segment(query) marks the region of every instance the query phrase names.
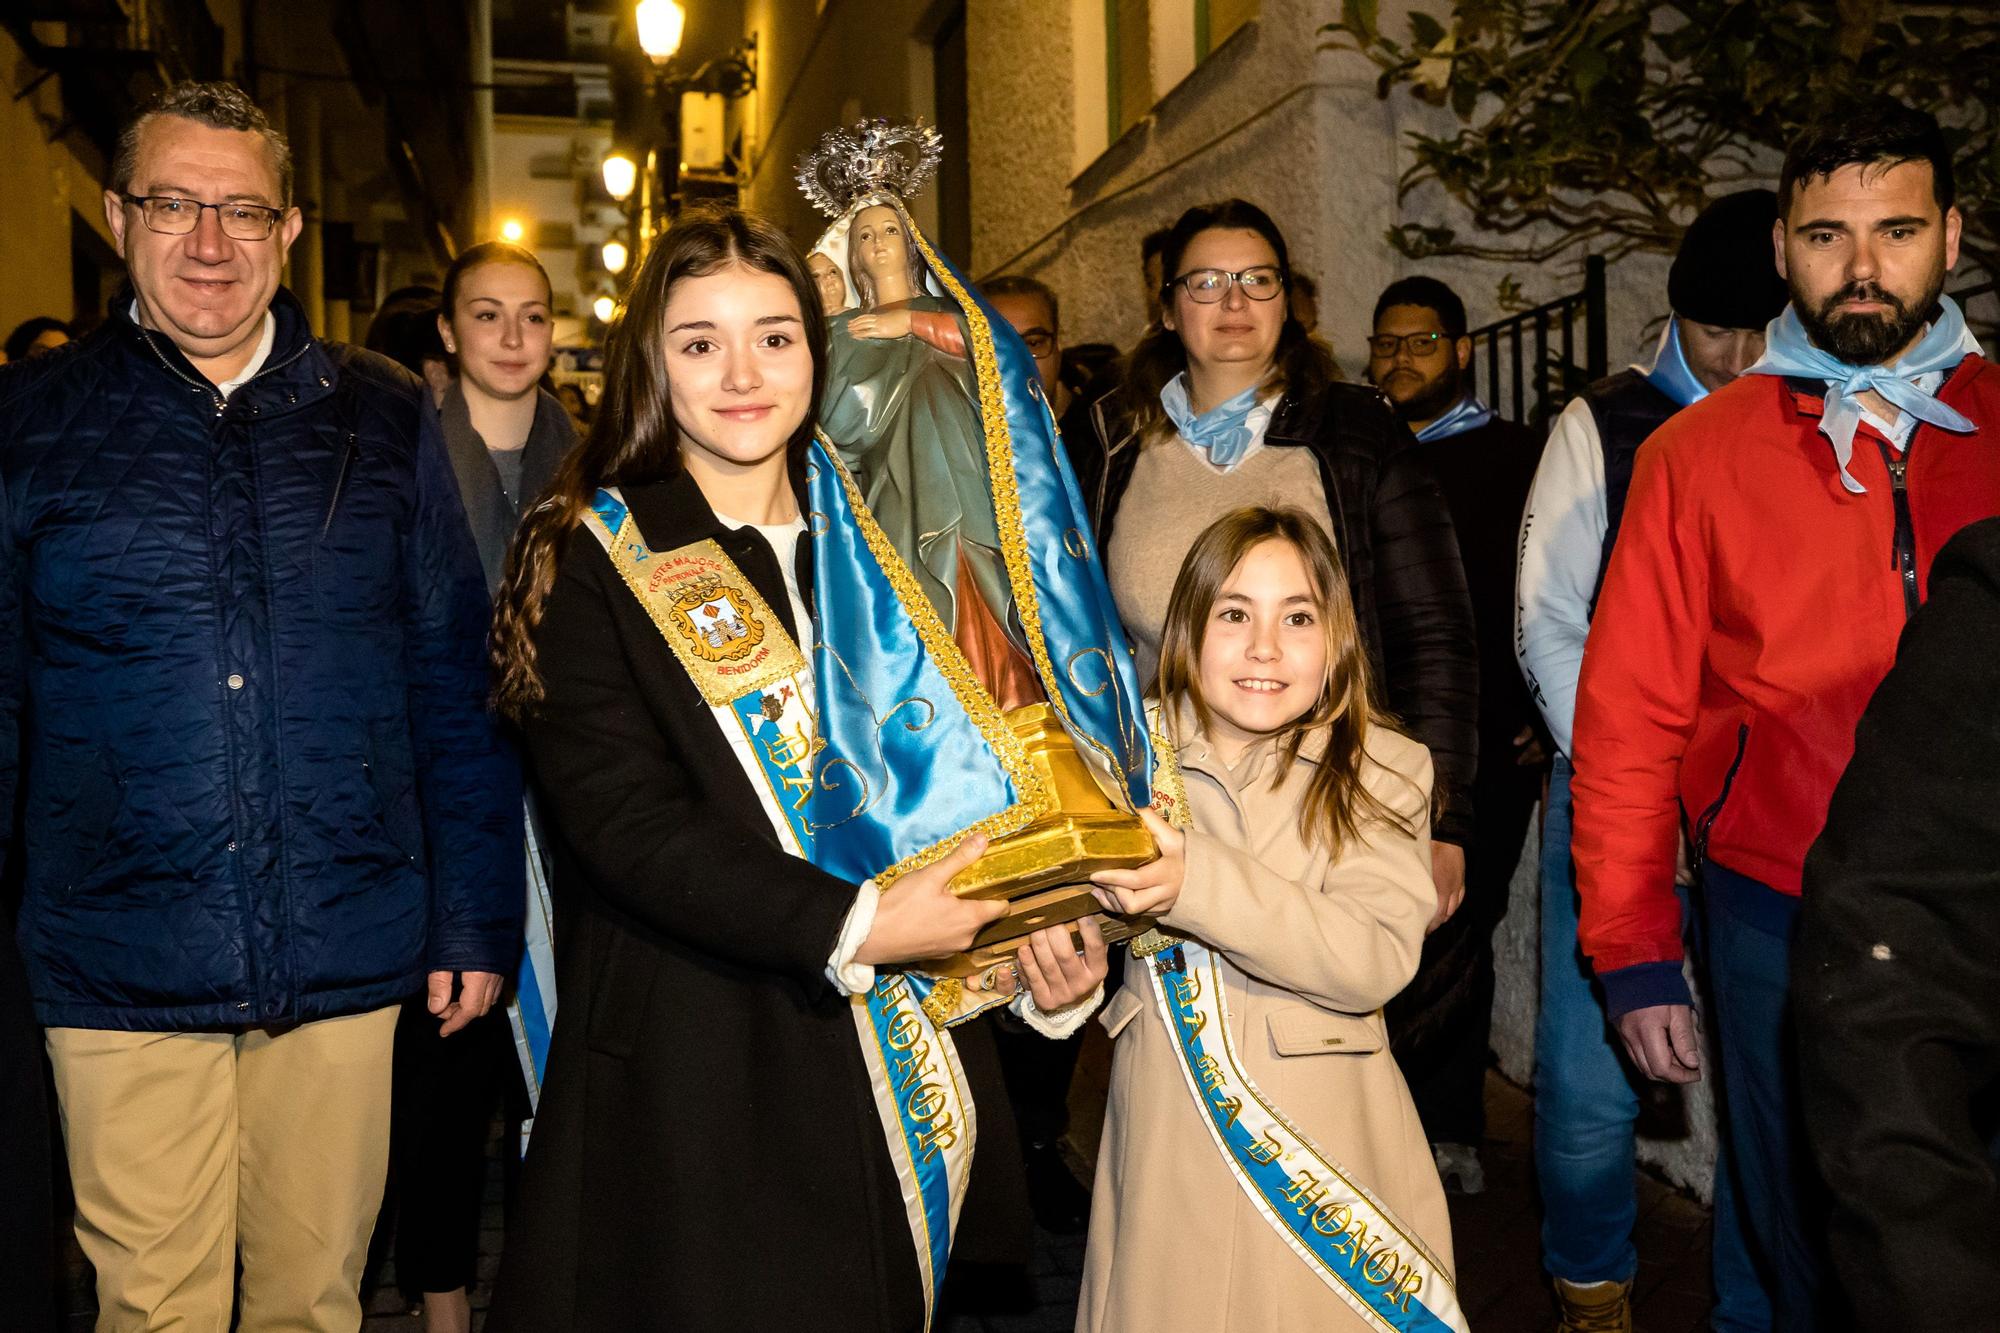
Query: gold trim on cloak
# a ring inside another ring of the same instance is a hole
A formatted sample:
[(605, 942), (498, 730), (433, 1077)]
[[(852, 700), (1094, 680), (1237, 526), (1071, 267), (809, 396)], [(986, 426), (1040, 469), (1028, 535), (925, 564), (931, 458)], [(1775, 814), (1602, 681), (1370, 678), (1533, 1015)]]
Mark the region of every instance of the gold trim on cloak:
[(833, 444), (822, 433), (817, 436), (845, 493), (861, 534), (948, 685), (1003, 766), (1020, 798), (1012, 805), (906, 857), (874, 877), (878, 886), (885, 888), (901, 876), (942, 859), (961, 839), (977, 833), (995, 837), (1016, 831), (1055, 811), (1055, 796), (1043, 782), (1006, 717), (980, 683), (936, 611), (873, 516)]
[(1070, 737), (1101, 755), (1115, 781), (1117, 802), (1127, 805), (1125, 765), (1100, 742), (1080, 730), (1070, 716), (1043, 631), (1038, 594), (1034, 585), (1004, 398), (990, 322), (953, 272), (939, 259), (913, 218), (909, 220), (910, 235), (930, 270), (962, 313), (971, 335), (968, 346), (976, 376), (991, 491), (1003, 555), (1020, 620), (1028, 636), (1030, 652), (1049, 698)]

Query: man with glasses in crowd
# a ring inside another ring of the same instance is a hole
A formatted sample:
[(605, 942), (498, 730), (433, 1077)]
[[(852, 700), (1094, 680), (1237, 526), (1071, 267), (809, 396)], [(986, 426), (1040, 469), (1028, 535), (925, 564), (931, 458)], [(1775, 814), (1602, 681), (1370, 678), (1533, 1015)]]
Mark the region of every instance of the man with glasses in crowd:
[(1061, 376), (1064, 351), (1060, 330), (1059, 301), (1053, 290), (1035, 278), (1009, 275), (984, 283), (980, 289), (993, 307), (1022, 338), (1033, 358), (1067, 448), (1087, 445), (1094, 437), (1089, 415), (1090, 395), (1074, 392)]
[(1383, 291), (1375, 306), (1366, 377), (1383, 393), (1416, 438), (1415, 453), (1436, 479), (1449, 507), (1472, 601), (1479, 666), (1478, 739), (1463, 908), (1427, 939), (1416, 979), (1389, 1005), (1389, 1024), (1398, 1058), (1446, 1185), (1477, 1194), (1484, 1184), (1478, 1149), (1485, 1132), (1484, 1086), (1495, 985), (1492, 937), (1507, 908), (1509, 887), (1539, 791), (1545, 749), (1537, 739), (1535, 711), (1513, 658), (1514, 550), (1519, 518), (1540, 455), (1541, 439), (1524, 426), (1501, 417), (1472, 391), (1472, 347), (1463, 303), (1449, 285), (1420, 274), (1398, 280)]
[(358, 1328), (360, 1271), (386, 1168), (392, 1040), (401, 999), (425, 989), (446, 1034), (490, 1008), (520, 949), (523, 879), (519, 776), (484, 713), (484, 580), (441, 443), (425, 429), (417, 382), (379, 356), (318, 341), (278, 274), (301, 225), (285, 141), (237, 87), (191, 83), (165, 93), (124, 128), (103, 203), (131, 281), (102, 328), (67, 353), (0, 371), (0, 847), (22, 892), (18, 939), (55, 1074), (77, 1204), (77, 1238), (97, 1273), (101, 1328), (226, 1327), (236, 1305), (242, 1330)]

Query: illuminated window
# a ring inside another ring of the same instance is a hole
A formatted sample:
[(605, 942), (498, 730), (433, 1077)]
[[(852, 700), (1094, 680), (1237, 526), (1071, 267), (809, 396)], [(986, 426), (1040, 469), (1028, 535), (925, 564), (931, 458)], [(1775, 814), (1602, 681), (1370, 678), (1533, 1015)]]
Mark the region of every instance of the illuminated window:
[(1153, 111), (1154, 107), (1215, 51), (1258, 16), (1259, 0), (1101, 0), (1101, 5), (1081, 5), (1074, 10), (1077, 164), (1091, 161)]
[(1115, 140), (1150, 111), (1154, 101), (1151, 73), (1151, 0), (1105, 0), (1109, 127), (1110, 139)]

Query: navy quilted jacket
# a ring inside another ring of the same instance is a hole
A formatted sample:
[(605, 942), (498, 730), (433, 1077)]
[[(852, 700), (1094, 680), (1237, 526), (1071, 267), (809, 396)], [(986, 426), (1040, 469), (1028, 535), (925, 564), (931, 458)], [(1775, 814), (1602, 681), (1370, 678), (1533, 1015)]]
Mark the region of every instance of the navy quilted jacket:
[(140, 330), (122, 297), (104, 328), (59, 353), (0, 369), (0, 842), (21, 895), (19, 938), (43, 1024), (142, 1030), (211, 1030), (289, 1024), (380, 1007), (421, 990), (427, 969), (510, 971), (517, 959), (524, 896), (519, 772), (484, 708), (487, 594), (441, 441), (424, 423), (416, 381), (384, 358), (313, 339), (298, 303), (279, 291), (275, 346), (261, 371), (224, 401), (163, 336)]

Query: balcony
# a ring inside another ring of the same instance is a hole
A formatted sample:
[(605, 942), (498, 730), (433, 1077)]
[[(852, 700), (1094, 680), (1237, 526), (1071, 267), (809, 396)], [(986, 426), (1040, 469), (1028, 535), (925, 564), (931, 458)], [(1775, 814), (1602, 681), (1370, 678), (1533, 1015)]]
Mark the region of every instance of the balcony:
[(224, 35), (201, 0), (26, 0), (8, 7), (3, 22), (29, 57), (45, 74), (60, 78), (67, 126), (79, 131), (110, 156), (119, 129), (145, 97), (174, 82), (221, 77)]

